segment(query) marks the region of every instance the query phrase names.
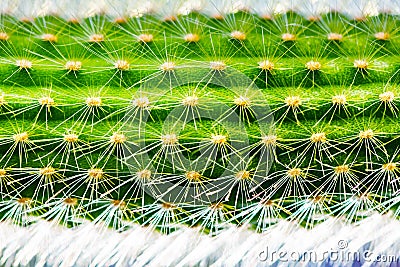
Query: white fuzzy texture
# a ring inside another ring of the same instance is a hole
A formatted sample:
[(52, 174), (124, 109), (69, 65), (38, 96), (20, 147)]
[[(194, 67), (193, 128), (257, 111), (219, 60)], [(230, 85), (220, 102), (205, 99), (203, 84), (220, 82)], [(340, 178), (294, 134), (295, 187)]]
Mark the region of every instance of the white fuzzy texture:
[[(288, 266), (289, 262), (272, 259), (261, 261), (260, 253), (268, 247), (269, 252), (276, 251), (281, 251), (301, 253), (312, 251), (318, 253), (335, 250), (346, 252), (369, 251), (373, 255), (396, 256), (399, 261), (400, 222), (387, 215), (374, 214), (356, 224), (349, 224), (334, 218), (330, 218), (311, 229), (306, 229), (293, 222), (283, 220), (263, 233), (256, 233), (250, 229), (228, 225), (221, 233), (214, 237), (202, 234), (195, 228), (182, 227), (169, 235), (160, 234), (149, 229), (138, 225), (132, 225), (128, 230), (121, 232), (105, 228), (101, 225), (92, 223), (87, 221), (72, 230), (47, 221), (40, 220), (30, 226), (24, 227), (16, 226), (8, 222), (0, 222), (0, 249), (1, 253), (0, 266), (114, 266), (118, 267), (133, 266), (256, 266), (263, 266), (273, 264), (280, 266)], [(352, 262), (342, 259), (332, 262), (332, 266), (351, 266)], [(362, 262), (363, 266), (374, 266), (380, 262)], [(339, 250), (338, 245), (341, 240), (347, 244), (345, 248)], [(300, 262), (306, 266), (312, 262)], [(316, 262), (315, 266), (322, 265), (322, 262)]]
[(341, 12), (352, 18), (359, 18), (367, 16), (376, 15), (380, 12), (390, 12), (395, 15), (400, 14), (400, 4), (396, 1), (360, 0), (286, 0), (282, 1), (274, 0), (265, 1), (259, 0), (176, 0), (146, 0), (142, 1), (124, 0), (89, 0), (85, 1), (79, 0), (6, 0), (0, 2), (0, 11), (21, 18), (33, 18), (46, 15), (58, 15), (67, 19), (74, 18), (80, 19), (101, 13), (106, 14), (113, 18), (127, 16), (141, 16), (147, 13), (157, 14), (162, 18), (174, 16), (181, 14), (187, 14), (192, 11), (196, 11), (204, 13), (210, 16), (222, 15), (228, 13), (244, 10), (262, 15), (271, 15), (285, 12), (292, 9), (307, 18), (334, 10)]

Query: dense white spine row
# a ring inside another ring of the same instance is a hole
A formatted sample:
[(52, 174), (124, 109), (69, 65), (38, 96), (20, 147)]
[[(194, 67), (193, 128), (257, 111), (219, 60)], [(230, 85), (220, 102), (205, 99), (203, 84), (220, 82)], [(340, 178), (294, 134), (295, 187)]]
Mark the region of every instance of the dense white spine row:
[(261, 16), (269, 16), (279, 13), (283, 13), (290, 10), (296, 11), (307, 19), (313, 16), (323, 14), (333, 10), (346, 14), (353, 19), (374, 15), (385, 12), (395, 15), (400, 14), (400, 4), (394, 0), (332, 0), (287, 0), (283, 1), (273, 0), (224, 0), (220, 1), (214, 0), (148, 0), (144, 1), (124, 0), (104, 0), (94, 1), (72, 0), (8, 0), (0, 2), (0, 12), (16, 16), (20, 18), (33, 18), (46, 15), (59, 15), (68, 19), (79, 19), (91, 16), (100, 13), (108, 15), (113, 18), (127, 16), (131, 16), (135, 17), (147, 14), (154, 14), (164, 18), (192, 12), (199, 12), (214, 17), (228, 13), (233, 13), (239, 11), (245, 11), (257, 14)]
[(137, 225), (126, 231), (120, 233), (86, 222), (74, 229), (67, 229), (51, 222), (39, 221), (27, 227), (22, 228), (6, 222), (0, 223), (0, 265), (5, 266), (33, 266), (37, 267), (54, 266), (66, 267), (71, 266), (113, 266), (117, 267), (132, 266), (268, 266), (285, 266), (299, 264), (306, 266), (323, 266), (329, 262), (329, 266), (373, 266), (386, 266), (399, 263), (400, 259), (398, 254), (400, 234), (397, 230), (400, 226), (400, 222), (391, 218), (389, 215), (383, 216), (375, 214), (356, 225), (349, 225), (335, 218), (331, 218), (311, 230), (305, 229), (292, 222), (282, 220), (268, 231), (260, 234), (246, 228), (228, 225), (220, 235), (213, 237), (200, 234), (196, 228), (182, 227), (168, 235), (163, 235)]

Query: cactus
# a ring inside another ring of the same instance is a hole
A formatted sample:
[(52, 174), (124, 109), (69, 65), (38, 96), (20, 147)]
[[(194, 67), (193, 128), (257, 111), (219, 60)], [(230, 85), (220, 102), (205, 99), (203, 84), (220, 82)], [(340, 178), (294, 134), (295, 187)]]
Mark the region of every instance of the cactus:
[[(377, 265), (382, 262), (395, 264), (399, 262), (397, 226), (400, 208), (398, 96), (399, 92), (398, 33), (400, 6), (397, 2), (359, 1), (257, 1), (91, 1), (6, 1), (1, 4), (0, 41), (0, 219), (0, 266), (115, 266), (276, 265), (285, 266), (288, 257), (273, 258), (275, 252), (295, 252), (298, 257), (290, 260), (318, 266)], [(307, 251), (324, 256), (316, 262), (306, 256)], [(349, 251), (364, 255), (362, 259), (349, 258)]]

